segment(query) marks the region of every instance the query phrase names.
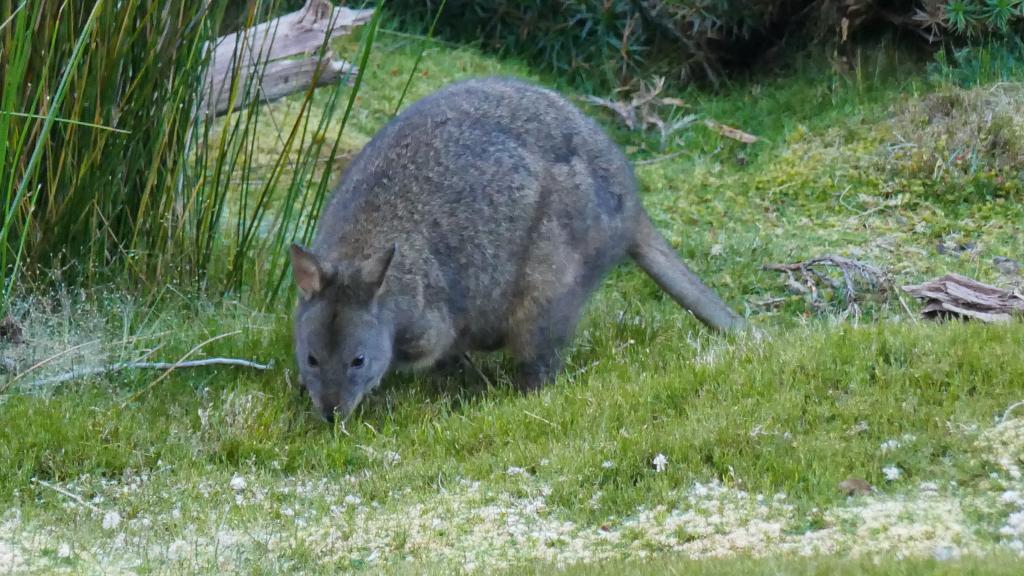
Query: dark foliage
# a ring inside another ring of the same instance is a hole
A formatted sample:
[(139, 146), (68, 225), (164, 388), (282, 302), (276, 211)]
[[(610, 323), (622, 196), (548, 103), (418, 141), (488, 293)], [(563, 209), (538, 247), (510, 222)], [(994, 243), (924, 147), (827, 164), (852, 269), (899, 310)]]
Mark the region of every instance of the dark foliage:
[[(522, 58), (577, 83), (596, 84), (605, 88), (626, 84), (643, 74), (658, 73), (683, 83), (694, 78), (717, 79), (724, 69), (737, 65), (750, 65), (790, 37), (803, 41), (849, 41), (861, 33), (884, 29), (905, 29), (931, 43), (1019, 31), (1024, 20), (1024, 0), (523, 0), (448, 0), (435, 34), (450, 40), (479, 43), (484, 49)], [(386, 3), (393, 19), (404, 28), (423, 32), (438, 10), (442, 0), (396, 0)]]

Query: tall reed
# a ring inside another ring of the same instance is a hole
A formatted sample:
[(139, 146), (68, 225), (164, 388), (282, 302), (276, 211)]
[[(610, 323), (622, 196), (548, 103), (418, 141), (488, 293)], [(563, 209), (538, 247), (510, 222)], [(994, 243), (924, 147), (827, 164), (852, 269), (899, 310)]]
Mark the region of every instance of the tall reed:
[[(0, 0), (0, 207), (0, 270), (4, 271), (0, 314), (14, 293), (40, 271), (58, 271), (60, 281), (84, 285), (110, 281), (147, 292), (172, 283), (219, 294), (230, 292), (258, 306), (273, 302), (284, 286), (286, 244), (293, 239), (306, 240), (333, 176), (332, 166), (362, 78), (346, 79), (316, 92), (327, 93), (324, 114), (312, 115), (313, 89), (299, 96), (301, 112), (284, 125), (274, 119), (280, 148), (270, 162), (254, 153), (256, 138), (271, 122), (256, 97), (261, 71), (248, 77), (237, 74), (231, 85), (235, 99), (249, 104), (215, 121), (201, 115), (205, 72), (229, 0), (118, 0), (66, 1), (38, 0)], [(281, 13), (281, 0), (249, 0), (243, 20), (247, 27)], [(379, 12), (364, 28), (360, 59), (365, 65), (379, 21)]]

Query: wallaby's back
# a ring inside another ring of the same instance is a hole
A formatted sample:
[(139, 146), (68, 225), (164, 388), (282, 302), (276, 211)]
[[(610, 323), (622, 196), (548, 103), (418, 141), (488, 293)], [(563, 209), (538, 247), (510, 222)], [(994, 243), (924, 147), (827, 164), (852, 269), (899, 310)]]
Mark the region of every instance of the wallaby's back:
[(342, 183), (326, 207), (313, 249), (337, 258), (365, 256), (393, 241), (399, 245), (398, 272), (429, 277), (437, 296), (443, 297), (452, 311), (478, 319), (506, 317), (527, 284), (565, 275), (599, 276), (626, 252), (639, 211), (632, 172), (619, 150), (592, 121), (552, 91), (508, 79), (484, 79), (455, 83), (413, 104), (386, 127), (352, 161)]

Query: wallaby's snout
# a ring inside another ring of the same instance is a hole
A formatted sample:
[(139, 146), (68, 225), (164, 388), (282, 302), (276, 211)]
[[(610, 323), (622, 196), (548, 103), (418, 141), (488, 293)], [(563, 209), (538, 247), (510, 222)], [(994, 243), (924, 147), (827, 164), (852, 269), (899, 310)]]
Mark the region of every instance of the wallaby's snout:
[(346, 420), (367, 394), (378, 386), (383, 375), (383, 370), (373, 374), (363, 374), (355, 373), (351, 370), (341, 370), (334, 374), (321, 376), (312, 386), (308, 386), (309, 396), (321, 418), (329, 423), (333, 423), (335, 419)]
[(336, 394), (326, 394), (322, 393), (318, 395), (310, 395), (319, 416), (329, 424), (333, 424), (335, 420), (339, 418), (343, 421), (347, 418), (354, 408), (353, 403), (346, 403)]

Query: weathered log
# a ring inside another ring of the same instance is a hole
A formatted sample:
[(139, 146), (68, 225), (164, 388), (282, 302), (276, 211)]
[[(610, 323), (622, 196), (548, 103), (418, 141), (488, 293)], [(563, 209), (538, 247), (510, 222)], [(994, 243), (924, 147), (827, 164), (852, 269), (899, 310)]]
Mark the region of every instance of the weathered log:
[(903, 291), (926, 302), (920, 313), (927, 318), (943, 318), (949, 316), (975, 319), (984, 322), (1003, 322), (1011, 320), (1015, 316), (1024, 315), (1024, 298), (1021, 294), (982, 283), (955, 273), (951, 273), (922, 284), (903, 286)]
[[(324, 50), (326, 40), (350, 33), (355, 27), (365, 23), (372, 17), (373, 10), (360, 10), (333, 6), (329, 0), (308, 0), (304, 7), (297, 11), (220, 38), (216, 42), (204, 89), (203, 112), (217, 116), (247, 106), (255, 95), (261, 102), (269, 102), (315, 85), (319, 86), (336, 82), (344, 75), (353, 76), (357, 67), (338, 58), (328, 49)], [(254, 73), (261, 84), (254, 89), (245, 89)], [(233, 103), (231, 96), (231, 85), (237, 75), (238, 89)], [(291, 58), (301, 54), (306, 56), (298, 59)]]

